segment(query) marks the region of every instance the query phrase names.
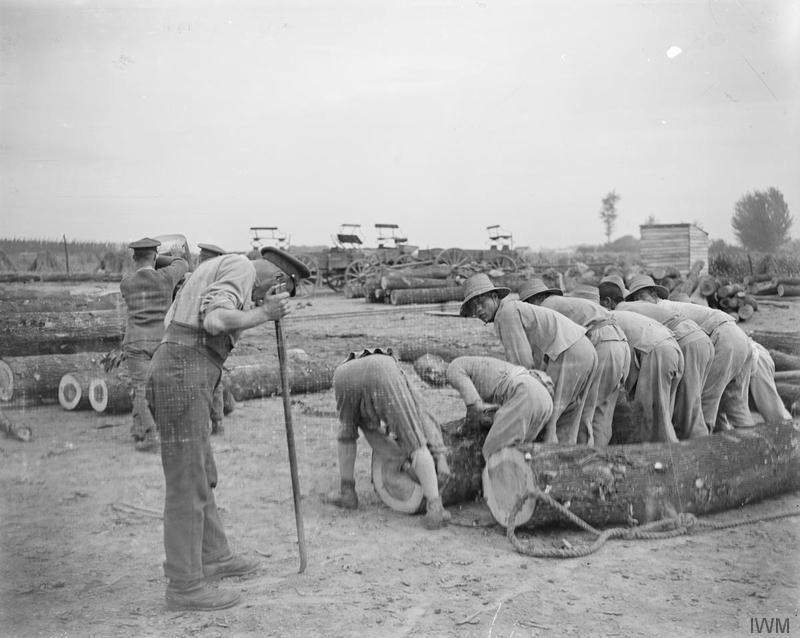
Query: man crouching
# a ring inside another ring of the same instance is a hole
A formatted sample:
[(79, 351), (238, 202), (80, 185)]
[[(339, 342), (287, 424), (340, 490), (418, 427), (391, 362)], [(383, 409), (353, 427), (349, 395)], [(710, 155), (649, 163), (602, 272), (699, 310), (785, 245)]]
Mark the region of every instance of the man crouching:
[[(446, 451), (440, 427), (424, 406), (422, 398), (407, 380), (390, 349), (368, 349), (359, 354), (353, 353), (335, 370), (333, 382), (340, 424), (338, 439), (338, 455), (341, 485), (340, 496), (328, 500), (333, 504), (348, 509), (357, 509), (358, 503), (355, 487), (355, 467), (358, 432), (360, 428), (375, 454), (407, 459), (421, 486), (427, 505), (424, 526), (429, 529), (437, 529), (447, 524), (451, 517), (442, 504), (437, 481), (437, 469), (440, 480), (445, 481), (450, 473), (446, 458)], [(385, 424), (387, 432), (381, 429), (381, 423)]]

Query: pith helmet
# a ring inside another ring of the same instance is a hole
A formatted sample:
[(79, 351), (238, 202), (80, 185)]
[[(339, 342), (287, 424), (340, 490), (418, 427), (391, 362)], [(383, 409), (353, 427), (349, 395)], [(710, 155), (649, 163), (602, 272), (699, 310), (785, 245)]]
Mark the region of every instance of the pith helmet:
[(599, 304), (600, 300), (599, 287), (587, 284), (579, 284), (569, 293), (569, 297), (585, 299), (593, 302)]
[(610, 284), (618, 287), (621, 294), (623, 298), (627, 295), (627, 291), (623, 279), (618, 275), (611, 274), (613, 275), (607, 275), (602, 278), (600, 282), (601, 286), (605, 284)]
[(525, 301), (538, 294), (545, 293), (559, 295), (563, 295), (563, 291), (559, 288), (549, 288), (541, 279), (535, 278), (528, 281), (520, 290), (519, 295), (520, 301)]
[(668, 290), (664, 287), (655, 283), (651, 277), (647, 275), (635, 275), (630, 282), (630, 287), (627, 294), (625, 296), (625, 300), (629, 301), (633, 295), (635, 293), (640, 290), (650, 288), (654, 289), (655, 293), (662, 299), (667, 299), (669, 295)]
[(464, 283), (464, 300), (461, 306), (460, 312), (461, 316), (467, 317), (467, 309), (470, 301), (479, 296), (491, 292), (496, 292), (501, 299), (510, 293), (510, 288), (495, 285), (485, 273), (478, 273), (468, 278)]

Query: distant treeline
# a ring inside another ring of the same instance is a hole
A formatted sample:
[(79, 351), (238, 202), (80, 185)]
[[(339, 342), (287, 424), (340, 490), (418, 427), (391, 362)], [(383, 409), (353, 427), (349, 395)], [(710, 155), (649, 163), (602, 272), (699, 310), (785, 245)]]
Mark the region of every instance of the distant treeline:
[(116, 273), (129, 271), (132, 267), (130, 252), (122, 243), (67, 240), (66, 245), (63, 240), (48, 239), (0, 238), (0, 272), (24, 272), (28, 271), (47, 272), (97, 272)]

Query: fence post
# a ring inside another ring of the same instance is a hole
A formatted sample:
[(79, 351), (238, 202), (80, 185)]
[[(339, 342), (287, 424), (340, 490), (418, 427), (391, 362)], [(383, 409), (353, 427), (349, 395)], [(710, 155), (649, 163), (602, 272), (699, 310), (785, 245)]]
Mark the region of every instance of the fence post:
[(70, 273), (69, 259), (69, 255), (66, 237), (64, 233), (63, 235), (63, 239), (65, 254), (66, 268), (66, 272), (68, 276)]

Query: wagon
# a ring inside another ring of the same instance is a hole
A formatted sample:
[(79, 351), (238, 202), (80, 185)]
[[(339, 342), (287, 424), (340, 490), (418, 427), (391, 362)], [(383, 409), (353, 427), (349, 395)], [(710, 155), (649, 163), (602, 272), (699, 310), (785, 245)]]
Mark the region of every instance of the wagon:
[(515, 251), (512, 233), (495, 224), (486, 227), (488, 238), (488, 249), (464, 249), (455, 247), (421, 252), (418, 256), (423, 259), (431, 259), (433, 263), (450, 265), (454, 270), (463, 269), (474, 269), (475, 264), (482, 271), (502, 271), (506, 273), (518, 271), (524, 262)]

